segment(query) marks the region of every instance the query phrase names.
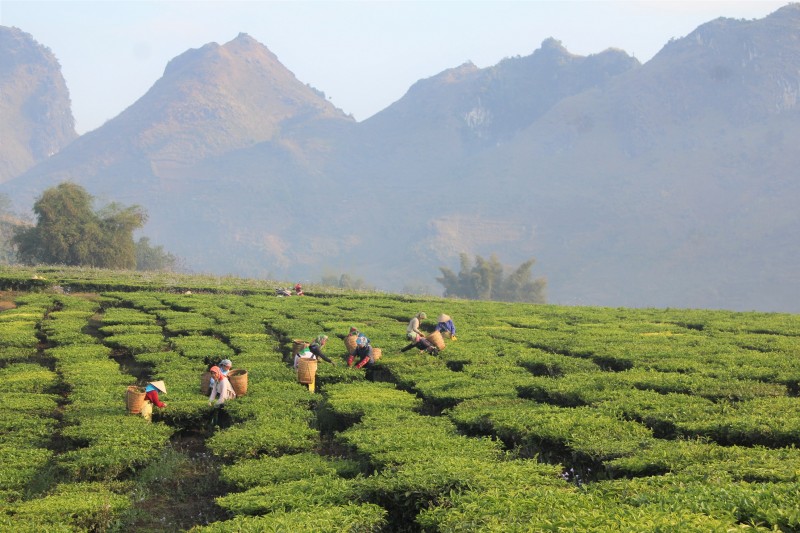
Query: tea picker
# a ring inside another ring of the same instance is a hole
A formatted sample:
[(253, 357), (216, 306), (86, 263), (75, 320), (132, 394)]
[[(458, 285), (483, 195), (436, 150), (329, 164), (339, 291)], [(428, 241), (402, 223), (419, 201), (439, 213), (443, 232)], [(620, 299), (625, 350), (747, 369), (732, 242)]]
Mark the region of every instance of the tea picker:
[(425, 336), (416, 334), (412, 341), (410, 344), (401, 349), (401, 352), (405, 352), (415, 347), (422, 351), (423, 351), (435, 356), (438, 356), (439, 352), (439, 348), (432, 344)]
[(457, 340), (456, 335), (456, 329), (452, 319), (449, 315), (442, 313), (437, 319), (436, 331), (440, 331), (444, 338), (448, 338), (454, 341)]
[(158, 381), (148, 382), (145, 391), (145, 397), (150, 403), (159, 408), (164, 408), (168, 405), (159, 399), (159, 393), (166, 394), (166, 387), (163, 379)]
[(426, 337), (420, 330), (421, 321), (427, 318), (427, 314), (423, 312), (419, 312), (410, 320), (407, 329), (406, 335), (410, 341), (415, 341), (416, 337), (419, 336)]
[(211, 387), (211, 391), (208, 399), (210, 404), (220, 408), (226, 401), (236, 398), (236, 395), (226, 373), (230, 368), (230, 361), (226, 359), (219, 363), (221, 366), (213, 366), (208, 370), (212, 373)]
[(348, 367), (352, 367), (353, 363), (356, 359), (361, 359), (354, 367), (360, 369), (364, 367), (373, 365), (375, 361), (373, 349), (366, 336), (359, 336), (356, 340), (356, 347), (352, 354), (348, 358)]

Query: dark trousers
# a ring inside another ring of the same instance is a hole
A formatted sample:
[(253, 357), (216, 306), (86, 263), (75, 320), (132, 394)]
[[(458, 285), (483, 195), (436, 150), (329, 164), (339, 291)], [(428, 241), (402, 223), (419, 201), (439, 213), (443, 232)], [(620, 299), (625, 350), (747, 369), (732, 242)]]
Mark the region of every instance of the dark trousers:
[(421, 350), (431, 353), (436, 353), (437, 349), (432, 343), (422, 336), (418, 342), (412, 343), (405, 347), (401, 349), (401, 352), (404, 352), (416, 347)]

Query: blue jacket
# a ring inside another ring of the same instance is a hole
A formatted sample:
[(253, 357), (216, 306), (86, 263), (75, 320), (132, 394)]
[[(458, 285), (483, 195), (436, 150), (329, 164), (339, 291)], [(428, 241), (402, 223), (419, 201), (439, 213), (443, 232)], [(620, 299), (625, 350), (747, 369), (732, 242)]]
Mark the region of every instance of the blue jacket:
[(363, 361), (364, 358), (368, 358), (369, 362), (366, 364), (371, 364), (375, 363), (373, 350), (372, 345), (368, 344), (364, 346), (358, 346), (354, 351), (353, 355), (355, 360)]
[(436, 329), (441, 332), (449, 332), (453, 337), (456, 333), (456, 329), (452, 320), (445, 322), (438, 322)]

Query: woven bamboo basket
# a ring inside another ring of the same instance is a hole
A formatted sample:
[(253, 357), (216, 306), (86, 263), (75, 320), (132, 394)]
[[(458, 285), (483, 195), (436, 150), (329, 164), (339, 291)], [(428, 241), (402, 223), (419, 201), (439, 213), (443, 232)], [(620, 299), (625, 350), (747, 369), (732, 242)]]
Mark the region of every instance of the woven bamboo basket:
[(352, 354), (356, 348), (356, 343), (357, 335), (348, 335), (344, 338), (344, 342), (347, 350), (348, 355)]
[(126, 405), (127, 409), (130, 414), (138, 414), (140, 413), (145, 400), (145, 393), (144, 388), (136, 386), (128, 386), (126, 393)]
[(437, 330), (426, 337), (433, 345), (440, 350), (443, 350), (445, 347), (445, 343), (441, 333)]
[(203, 372), (201, 375), (201, 379), (200, 390), (201, 394), (208, 395), (210, 392), (210, 383), (212, 375), (211, 372)]
[(297, 376), (299, 382), (305, 384), (310, 384), (315, 382), (315, 376), (317, 368), (317, 360), (309, 358), (301, 358), (298, 363)]
[(227, 376), (233, 389), (237, 396), (243, 396), (247, 393), (248, 383), (248, 374), (246, 370), (242, 369), (230, 370)]
[(293, 339), (293, 347), (292, 356), (294, 356), (301, 352), (305, 347), (309, 346), (310, 343), (300, 339)]
[(382, 356), (382, 349), (380, 348), (373, 347), (373, 356), (375, 361), (379, 360)]

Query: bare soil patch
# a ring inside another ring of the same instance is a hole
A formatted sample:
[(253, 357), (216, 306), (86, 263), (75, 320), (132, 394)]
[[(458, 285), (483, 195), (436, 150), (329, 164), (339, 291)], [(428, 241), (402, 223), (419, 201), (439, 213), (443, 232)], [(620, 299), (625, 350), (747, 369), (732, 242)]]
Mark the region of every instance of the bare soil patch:
[(0, 291), (0, 311), (11, 309), (16, 307), (14, 300), (18, 294), (12, 291)]

